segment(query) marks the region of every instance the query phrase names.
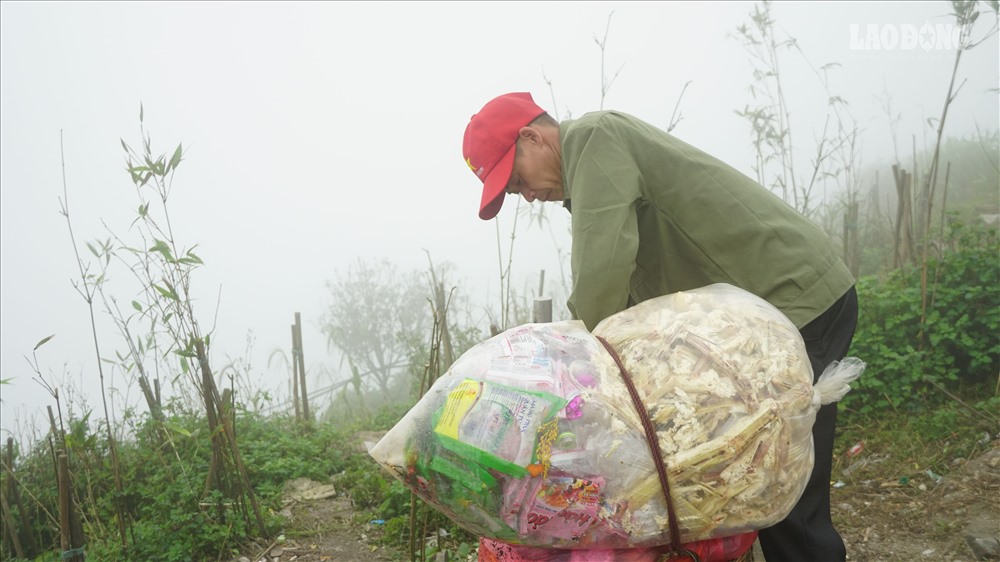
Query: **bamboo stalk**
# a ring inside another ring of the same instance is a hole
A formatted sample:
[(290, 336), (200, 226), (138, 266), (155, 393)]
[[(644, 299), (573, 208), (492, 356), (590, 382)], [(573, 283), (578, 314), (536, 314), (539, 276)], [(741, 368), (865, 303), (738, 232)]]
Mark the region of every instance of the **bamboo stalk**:
[[(245, 465), (242, 460), (231, 424), (223, 422), (222, 426), (224, 438), (228, 443), (238, 475), (242, 479), (243, 490), (250, 502), (260, 534), (266, 534), (266, 528), (261, 513), (259, 504), (253, 490)], [(205, 393), (213, 404), (218, 404), (220, 400), (210, 368), (204, 346), (204, 342), (200, 339), (195, 339), (195, 346), (198, 359), (206, 386)]]
[[(9, 492), (14, 501), (22, 520), (27, 521), (29, 517), (20, 493), (17, 488), (18, 481), (13, 471), (14, 464), (13, 463), (14, 458), (13, 453), (13, 438), (8, 436), (7, 445), (7, 455), (5, 467), (9, 477)], [(29, 530), (27, 536), (28, 542), (27, 547), (28, 551), (33, 553), (37, 551), (37, 546), (35, 542), (33, 533)]]
[(18, 558), (26, 558), (18, 536), (18, 532), (11, 514), (5, 491), (0, 487), (0, 509), (2, 509), (2, 516), (8, 533), (13, 545)]

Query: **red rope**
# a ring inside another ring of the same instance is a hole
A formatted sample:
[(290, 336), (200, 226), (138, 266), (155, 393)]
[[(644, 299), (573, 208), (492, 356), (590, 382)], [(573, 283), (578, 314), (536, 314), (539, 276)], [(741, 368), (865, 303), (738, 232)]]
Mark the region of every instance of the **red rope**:
[[(664, 496), (666, 501), (669, 529), (673, 553), (678, 554), (682, 553), (676, 514), (672, 502), (667, 471), (653, 425), (649, 418), (647, 411), (630, 377), (616, 352), (608, 342), (602, 336), (596, 336), (597, 340), (602, 344), (612, 357), (620, 370), (621, 376), (630, 394), (633, 404), (639, 415), (656, 468)], [(690, 554), (685, 551), (683, 554)]]

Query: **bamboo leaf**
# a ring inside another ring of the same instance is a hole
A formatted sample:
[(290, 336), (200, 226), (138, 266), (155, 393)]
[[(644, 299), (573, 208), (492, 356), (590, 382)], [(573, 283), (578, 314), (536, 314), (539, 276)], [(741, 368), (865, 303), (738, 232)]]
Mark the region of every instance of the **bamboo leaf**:
[(139, 114), (140, 123), (144, 122), (143, 121), (144, 115), (144, 110), (143, 105), (140, 101), (140, 116)]
[(166, 242), (158, 239), (156, 239), (154, 245), (148, 251), (158, 252), (163, 255), (163, 256), (168, 262), (175, 263), (176, 261), (173, 256), (169, 246)]
[(141, 313), (143, 309), (141, 305), (138, 301), (132, 299), (131, 303), (133, 308)]
[(163, 425), (173, 431), (187, 437), (191, 437), (192, 436), (191, 432), (180, 426), (172, 423), (168, 421), (163, 421)]
[(49, 341), (53, 338), (55, 334), (54, 334), (44, 338), (41, 340), (34, 346), (33, 351), (37, 350), (40, 347)]
[(159, 292), (161, 296), (171, 299), (175, 301), (179, 301), (178, 297), (175, 293), (156, 284), (151, 285)]
[(168, 171), (176, 168), (179, 163), (180, 163), (182, 155), (182, 146), (183, 145), (179, 144), (173, 155), (170, 160), (168, 167)]

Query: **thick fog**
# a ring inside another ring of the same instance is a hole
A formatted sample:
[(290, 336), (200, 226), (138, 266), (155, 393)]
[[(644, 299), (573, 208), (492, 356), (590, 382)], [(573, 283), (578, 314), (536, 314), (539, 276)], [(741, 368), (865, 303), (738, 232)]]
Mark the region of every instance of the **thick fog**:
[[(754, 3), (554, 2), (363, 2), (203, 2), (3, 3), (0, 7), (0, 242), (1, 384), (0, 426), (12, 432), (52, 403), (27, 360), (40, 339), (56, 335), (34, 354), (44, 378), (80, 393), (75, 399), (99, 407), (96, 359), (88, 307), (72, 284), (80, 276), (60, 202), (65, 192), (80, 255), (93, 262), (84, 242), (128, 234), (139, 201), (125, 167), (121, 141), (140, 146), (140, 103), (154, 153), (171, 155), (179, 143), (185, 154), (174, 179), (169, 203), (173, 230), (184, 246), (195, 244), (205, 266), (194, 273), (195, 306), (204, 330), (213, 329), (212, 359), (218, 366), (239, 359), (250, 362), (256, 383), (284, 395), (285, 368), (267, 365), (272, 351), (289, 348), (295, 312), (302, 314), (306, 366), (315, 384), (340, 376), (339, 358), (327, 346), (319, 324), (330, 296), (324, 284), (359, 258), (392, 260), (402, 271), (427, 268), (428, 259), (454, 266), (448, 281), (474, 300), (484, 331), (499, 299), (499, 245), (506, 260), (517, 204), (510, 197), (495, 223), (477, 218), (480, 185), (462, 161), (461, 144), (465, 124), (486, 101), (503, 92), (524, 91), (561, 119), (600, 109), (619, 109), (666, 129), (682, 92), (674, 134), (753, 176), (750, 125), (734, 111), (751, 104), (752, 66), (747, 51), (733, 35), (754, 9)], [(829, 63), (829, 90), (846, 100), (861, 130), (863, 165), (887, 162), (893, 155), (892, 117), (899, 116), (894, 138), (908, 155), (913, 142), (931, 143), (956, 58), (949, 2), (934, 2), (791, 2), (772, 5), (777, 31), (796, 40), (800, 50), (782, 50), (781, 71), (801, 158), (807, 163), (827, 114), (827, 93), (814, 69)], [(998, 129), (998, 43), (996, 35), (962, 55), (956, 85), (962, 85), (948, 115), (945, 133), (959, 137)], [(513, 248), (515, 285), (536, 287), (539, 271), (546, 270), (547, 286), (557, 286), (559, 256), (569, 251), (566, 211), (550, 203), (550, 229), (519, 223)], [(104, 356), (121, 349), (120, 339), (98, 302), (97, 328)], [(117, 403), (138, 403), (138, 390), (114, 370), (107, 370)], [(134, 291), (120, 272), (108, 285), (126, 308)], [(983, 35), (997, 19), (985, 4), (974, 35)]]

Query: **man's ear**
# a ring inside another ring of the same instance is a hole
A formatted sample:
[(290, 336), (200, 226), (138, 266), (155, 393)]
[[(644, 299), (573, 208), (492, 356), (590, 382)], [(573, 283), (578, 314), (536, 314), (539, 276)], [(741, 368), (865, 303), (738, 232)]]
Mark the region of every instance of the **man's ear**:
[(524, 126), (519, 130), (518, 139), (538, 144), (542, 143), (542, 137), (541, 133), (537, 128), (530, 126)]

